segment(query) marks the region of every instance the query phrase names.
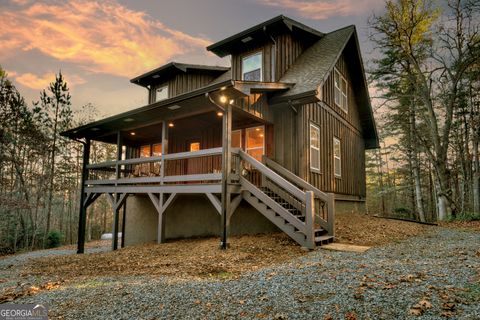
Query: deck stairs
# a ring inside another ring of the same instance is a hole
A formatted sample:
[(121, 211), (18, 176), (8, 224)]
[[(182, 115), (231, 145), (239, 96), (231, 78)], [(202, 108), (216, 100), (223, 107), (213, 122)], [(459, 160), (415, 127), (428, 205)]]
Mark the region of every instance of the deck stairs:
[(245, 200), (264, 216), (303, 247), (313, 249), (317, 246), (334, 242), (334, 214), (333, 195), (324, 193), (309, 184), (305, 181), (279, 165), (268, 158), (264, 158), (262, 163), (244, 152), (239, 151), (243, 164), (249, 169), (247, 174), (241, 175), (240, 180), (242, 187), (242, 195)]

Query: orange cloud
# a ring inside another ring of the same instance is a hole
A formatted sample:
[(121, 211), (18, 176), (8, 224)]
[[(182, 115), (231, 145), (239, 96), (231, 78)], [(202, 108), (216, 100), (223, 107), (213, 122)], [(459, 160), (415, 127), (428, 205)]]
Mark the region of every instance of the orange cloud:
[[(39, 76), (31, 73), (17, 74), (18, 73), (9, 74), (9, 76), (13, 77), (17, 82), (23, 85), (32, 89), (37, 89), (39, 90), (47, 88), (49, 84), (55, 80), (56, 75), (52, 72), (49, 72)], [(77, 75), (73, 75), (69, 76), (65, 76), (65, 80), (69, 86), (71, 88), (77, 85), (82, 84), (86, 82), (84, 79)]]
[[(2, 24), (0, 31), (0, 42), (2, 46), (0, 58), (4, 57), (15, 50), (38, 50), (44, 54), (59, 60), (74, 63), (94, 73), (105, 73), (120, 76), (131, 77), (164, 63), (178, 55), (202, 50), (210, 43), (206, 39), (196, 37), (171, 29), (144, 13), (131, 10), (113, 0), (99, 1), (74, 0), (43, 3), (42, 1), (31, 2), (17, 0), (15, 5), (0, 12), (0, 20)], [(42, 76), (35, 79), (40, 81)], [(35, 80), (30, 76), (29, 80)]]
[(283, 8), (297, 12), (300, 15), (306, 18), (320, 20), (326, 19), (337, 16), (353, 16), (371, 11), (379, 5), (383, 5), (383, 0), (364, 0), (360, 1), (356, 0), (316, 0), (310, 1), (302, 0), (304, 1), (288, 0), (260, 0), (261, 3), (270, 6)]

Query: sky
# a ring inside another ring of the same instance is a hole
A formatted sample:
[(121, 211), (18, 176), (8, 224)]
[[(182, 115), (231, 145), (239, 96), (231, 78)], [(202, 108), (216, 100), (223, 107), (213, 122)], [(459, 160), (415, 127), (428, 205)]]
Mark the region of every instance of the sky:
[(323, 32), (327, 32), (352, 24), (356, 25), (364, 60), (368, 60), (373, 49), (368, 39), (367, 21), (372, 14), (381, 12), (384, 7), (384, 0), (181, 0), (108, 0), (104, 1), (70, 0), (0, 0), (0, 66), (4, 69), (28, 103), (39, 100), (40, 92), (55, 80), (55, 74), (61, 71), (69, 85), (72, 97), (73, 110), (91, 102), (103, 116), (110, 115), (140, 107), (147, 103), (147, 89), (129, 83), (131, 78), (172, 61), (226, 66), (230, 65), (229, 57), (221, 59), (208, 52), (205, 47), (254, 25), (282, 14)]

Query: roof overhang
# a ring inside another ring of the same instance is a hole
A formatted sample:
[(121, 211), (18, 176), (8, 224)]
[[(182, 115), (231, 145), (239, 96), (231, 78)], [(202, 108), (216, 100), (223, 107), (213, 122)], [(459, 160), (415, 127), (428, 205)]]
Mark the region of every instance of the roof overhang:
[(292, 83), (269, 82), (245, 81), (233, 81), (233, 85), (235, 89), (247, 95), (257, 93), (261, 93), (278, 92), (285, 91), (289, 89), (295, 85)]
[(282, 15), (276, 17), (259, 24), (215, 43), (206, 48), (220, 57), (224, 57), (234, 52), (239, 48), (243, 48), (247, 45), (260, 43), (264, 41), (271, 41), (271, 37), (286, 31), (297, 34), (302, 37), (304, 41), (309, 39), (316, 40), (320, 39), (324, 34), (299, 22)]
[(181, 73), (194, 72), (206, 74), (211, 74), (217, 76), (229, 70), (229, 67), (216, 66), (200, 65), (188, 64), (176, 62), (171, 62), (151, 71), (145, 73), (130, 80), (130, 82), (141, 86), (146, 87), (154, 82), (164, 81), (171, 77), (175, 74)]
[(116, 133), (120, 131), (128, 131), (143, 127), (164, 121), (171, 121), (207, 112), (210, 110), (217, 110), (220, 104), (220, 96), (227, 96), (227, 101), (240, 97), (244, 97), (243, 93), (235, 89), (232, 81), (230, 80), (208, 86), (168, 99), (164, 100), (94, 122), (62, 132), (61, 135), (75, 140), (84, 138), (103, 142), (114, 143)]

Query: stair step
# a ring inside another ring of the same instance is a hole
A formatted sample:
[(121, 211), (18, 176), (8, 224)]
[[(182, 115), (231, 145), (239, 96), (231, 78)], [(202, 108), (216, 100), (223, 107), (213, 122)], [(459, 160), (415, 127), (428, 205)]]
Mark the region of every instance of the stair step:
[(317, 237), (314, 238), (316, 246), (321, 246), (323, 244), (327, 244), (333, 242), (334, 238), (333, 236), (325, 235)]
[(328, 234), (328, 231), (322, 228), (318, 229), (315, 229), (314, 232), (315, 236), (318, 237), (326, 234), (327, 232)]

